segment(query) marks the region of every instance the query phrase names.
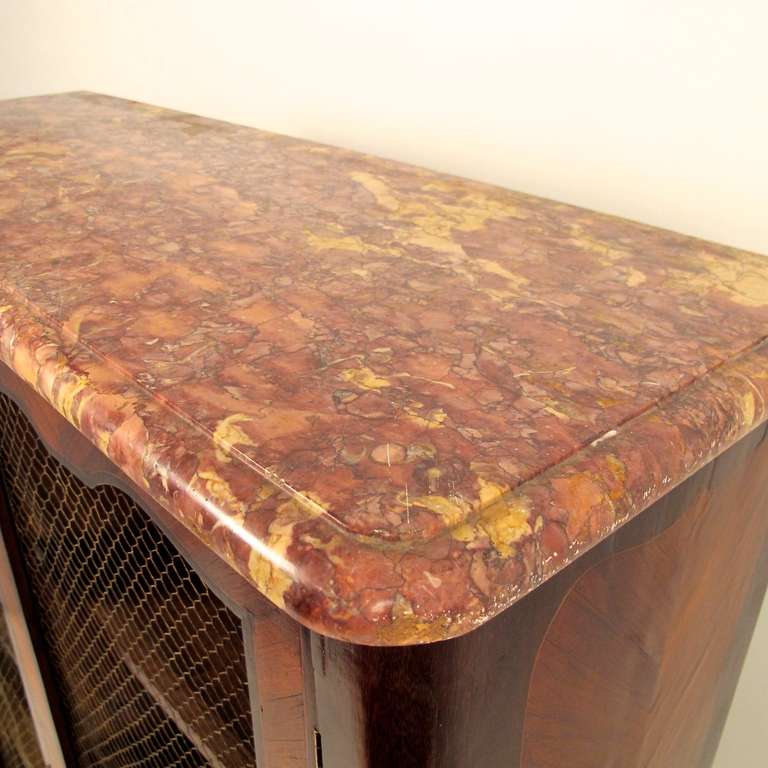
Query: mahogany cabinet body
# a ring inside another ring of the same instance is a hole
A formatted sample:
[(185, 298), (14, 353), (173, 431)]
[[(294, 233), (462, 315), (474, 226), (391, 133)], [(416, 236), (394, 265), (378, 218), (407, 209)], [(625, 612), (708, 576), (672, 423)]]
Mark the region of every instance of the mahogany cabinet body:
[[(379, 647), (347, 644), (308, 631), (255, 593), (254, 589), (122, 474), (77, 431), (14, 374), (1, 367), (0, 389), (23, 410), (50, 453), (89, 486), (113, 485), (134, 498), (200, 576), (242, 621), (257, 764), (263, 768), (303, 766), (330, 768), (556, 768), (708, 766), (712, 761), (768, 580), (768, 445), (763, 424), (615, 533), (497, 617), (460, 638), (419, 646)], [(3, 507), (3, 533), (48, 701), (31, 701), (32, 709), (49, 707), (66, 764), (75, 764), (68, 741), (67, 726), (40, 635), (8, 509)]]

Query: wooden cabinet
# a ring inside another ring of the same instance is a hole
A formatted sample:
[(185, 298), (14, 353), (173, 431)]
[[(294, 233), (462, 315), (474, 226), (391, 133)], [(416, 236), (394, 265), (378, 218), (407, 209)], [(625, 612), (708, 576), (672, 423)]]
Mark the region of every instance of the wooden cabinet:
[(765, 442), (768, 370), (768, 262), (765, 258), (563, 205), (354, 153), (108, 97), (77, 93), (0, 103), (0, 520), (0, 592), (9, 632), (0, 645), (0, 755), (9, 765), (414, 768), (700, 768), (711, 763), (768, 580), (768, 449)]

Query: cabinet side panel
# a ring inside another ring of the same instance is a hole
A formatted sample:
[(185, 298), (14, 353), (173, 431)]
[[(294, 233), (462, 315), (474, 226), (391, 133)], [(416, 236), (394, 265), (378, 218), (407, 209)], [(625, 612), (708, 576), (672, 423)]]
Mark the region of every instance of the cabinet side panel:
[(759, 434), (748, 437), (717, 460), (708, 485), (701, 487), (690, 505), (672, 526), (650, 541), (606, 559), (585, 573), (567, 593), (542, 643), (531, 681), (525, 725), (523, 765), (544, 768), (567, 765), (573, 768), (591, 768), (599, 754), (601, 766), (655, 768), (711, 765), (764, 593), (768, 572), (768, 445)]

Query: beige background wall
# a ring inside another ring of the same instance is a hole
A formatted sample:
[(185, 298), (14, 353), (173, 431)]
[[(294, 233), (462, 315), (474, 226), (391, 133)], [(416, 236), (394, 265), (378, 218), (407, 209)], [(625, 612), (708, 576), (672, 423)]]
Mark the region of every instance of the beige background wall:
[[(757, 0), (634, 0), (450, 1), (264, 0), (0, 0), (0, 98), (76, 89), (102, 91), (364, 150), (634, 218), (768, 254), (768, 6)], [(718, 768), (764, 768), (763, 737), (768, 721), (768, 615), (755, 639), (723, 743)]]

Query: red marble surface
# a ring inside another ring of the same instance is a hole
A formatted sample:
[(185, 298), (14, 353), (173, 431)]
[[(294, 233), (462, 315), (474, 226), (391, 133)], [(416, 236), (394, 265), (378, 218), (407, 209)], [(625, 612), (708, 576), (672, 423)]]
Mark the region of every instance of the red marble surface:
[(104, 96), (77, 93), (0, 102), (0, 356), (133, 479), (280, 607), (319, 632), (361, 643), (402, 644), (434, 641), (468, 631), (513, 603), (764, 420), (768, 376), (768, 262), (765, 258), (627, 221), (373, 157)]

